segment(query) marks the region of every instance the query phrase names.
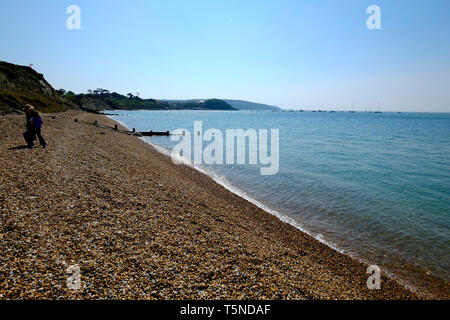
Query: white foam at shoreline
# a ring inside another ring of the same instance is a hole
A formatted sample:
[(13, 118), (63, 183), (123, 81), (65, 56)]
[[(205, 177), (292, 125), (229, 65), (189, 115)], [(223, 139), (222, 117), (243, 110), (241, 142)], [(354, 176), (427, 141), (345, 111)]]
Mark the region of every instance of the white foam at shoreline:
[[(214, 181), (233, 193), (237, 195), (276, 217), (280, 220), (292, 226), (309, 235), (318, 241), (339, 252), (351, 256), (351, 254), (340, 248), (339, 248), (334, 244), (324, 239), (321, 234), (314, 234), (306, 229), (298, 222), (292, 218), (285, 215), (275, 210), (270, 208), (259, 201), (251, 197), (244, 191), (235, 186), (224, 177), (219, 175), (212, 171), (200, 166), (187, 163), (183, 163), (212, 178)], [(151, 142), (145, 139), (145, 137), (138, 137), (143, 141), (154, 147), (157, 151), (167, 156), (171, 157), (171, 153), (170, 150)], [(128, 126), (119, 120), (114, 119), (109, 116), (106, 116), (110, 119), (117, 122), (129, 130)], [(356, 256), (355, 258), (359, 260)]]
[[(206, 168), (188, 163), (182, 163), (208, 176), (226, 189), (276, 217), (280, 220), (309, 235), (319, 242), (340, 253), (348, 256), (366, 265), (371, 265), (372, 263), (359, 256), (346, 251), (338, 247), (333, 243), (324, 239), (322, 234), (316, 234), (306, 229), (298, 222), (292, 218), (277, 211), (265, 205), (259, 201), (253, 198), (246, 193), (235, 186), (224, 177), (217, 174), (212, 171), (206, 169)], [(418, 288), (410, 283), (410, 281), (401, 278), (385, 269), (382, 271), (389, 277), (396, 280), (403, 286), (411, 291), (418, 292)], [(146, 140), (144, 136), (138, 138), (155, 148), (159, 152), (171, 158), (171, 151), (161, 146)], [(129, 130), (128, 126), (119, 120), (114, 119), (107, 115), (106, 116), (110, 119), (117, 122)]]

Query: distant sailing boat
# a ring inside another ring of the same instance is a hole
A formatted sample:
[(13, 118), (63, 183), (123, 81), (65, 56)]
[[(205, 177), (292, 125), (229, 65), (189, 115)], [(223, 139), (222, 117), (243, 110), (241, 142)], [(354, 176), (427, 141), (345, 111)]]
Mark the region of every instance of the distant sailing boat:
[(352, 113), (355, 113), (354, 109), (354, 105), (352, 102), (352, 106), (350, 111), (348, 112)]
[(373, 113), (382, 113), (380, 108), (380, 104), (378, 101), (378, 110)]

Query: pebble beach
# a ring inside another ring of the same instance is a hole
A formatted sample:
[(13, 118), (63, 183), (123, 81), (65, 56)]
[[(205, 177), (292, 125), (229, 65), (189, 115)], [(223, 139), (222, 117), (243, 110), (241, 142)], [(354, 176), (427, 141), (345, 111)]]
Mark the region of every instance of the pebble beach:
[[(118, 124), (105, 116), (75, 111), (43, 115), (44, 125), (43, 134), (49, 145), (45, 150), (37, 144), (33, 149), (23, 148), (24, 115), (0, 115), (0, 299), (282, 299), (293, 300), (316, 299), (418, 299), (423, 296), (408, 289), (382, 273), (381, 290), (367, 289), (368, 266), (334, 250), (214, 182), (211, 178), (188, 166), (173, 164), (170, 158), (136, 137), (92, 126), (94, 121), (110, 126)], [(72, 265), (80, 268), (81, 288), (72, 289), (67, 286), (68, 270)]]

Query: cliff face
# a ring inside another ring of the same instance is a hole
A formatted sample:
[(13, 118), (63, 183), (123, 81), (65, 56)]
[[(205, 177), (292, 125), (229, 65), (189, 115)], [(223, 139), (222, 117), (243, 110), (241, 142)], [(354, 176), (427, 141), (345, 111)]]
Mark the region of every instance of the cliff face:
[(0, 61), (0, 113), (16, 113), (21, 112), (24, 104), (33, 104), (39, 111), (46, 112), (57, 112), (77, 107), (72, 102), (59, 95), (49, 83), (45, 80), (43, 75), (38, 73), (30, 67), (16, 65)]

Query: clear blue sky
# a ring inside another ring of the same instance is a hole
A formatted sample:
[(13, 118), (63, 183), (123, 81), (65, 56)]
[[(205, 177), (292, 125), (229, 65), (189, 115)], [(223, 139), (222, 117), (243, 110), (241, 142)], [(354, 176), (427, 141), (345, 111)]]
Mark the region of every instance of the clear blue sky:
[[(277, 105), (286, 108), (335, 108), (350, 109), (352, 104), (357, 108), (376, 108), (379, 101), (383, 110), (416, 111), (450, 111), (450, 0), (419, 1), (409, 0), (294, 0), (290, 1), (178, 0), (105, 1), (97, 0), (0, 1), (0, 60), (25, 65), (33, 63), (36, 70), (42, 73), (54, 87), (84, 92), (89, 88), (101, 87), (122, 93), (140, 92), (141, 97), (180, 99), (211, 97), (241, 99)], [(366, 27), (366, 8), (372, 4), (380, 5), (382, 30), (369, 31)], [(71, 3), (81, 7), (81, 30), (68, 30), (66, 9)]]

